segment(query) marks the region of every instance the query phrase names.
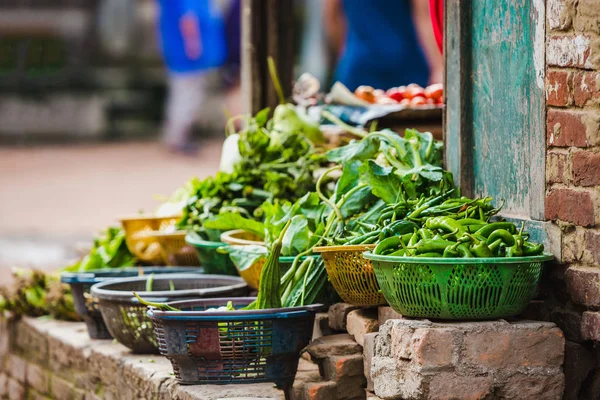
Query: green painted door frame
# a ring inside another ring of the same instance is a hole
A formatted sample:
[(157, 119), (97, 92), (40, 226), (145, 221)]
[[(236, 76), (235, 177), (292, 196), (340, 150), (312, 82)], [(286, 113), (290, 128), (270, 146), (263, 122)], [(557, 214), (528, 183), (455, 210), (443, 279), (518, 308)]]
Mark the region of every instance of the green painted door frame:
[(492, 196), (498, 201), (504, 200), (503, 217), (524, 221), (533, 238), (544, 242), (559, 257), (560, 235), (556, 236), (556, 227), (544, 221), (546, 134), (546, 114), (544, 85), (545, 67), (545, 0), (447, 0), (445, 8), (445, 38), (446, 96), (445, 129), (446, 167), (452, 172), (463, 193), (470, 196)]

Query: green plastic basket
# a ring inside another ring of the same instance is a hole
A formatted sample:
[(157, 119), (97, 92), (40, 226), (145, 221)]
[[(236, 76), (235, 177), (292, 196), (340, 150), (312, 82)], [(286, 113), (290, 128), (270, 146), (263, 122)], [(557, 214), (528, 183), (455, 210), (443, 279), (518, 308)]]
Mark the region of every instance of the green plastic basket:
[(405, 316), (439, 319), (457, 319), (470, 320), (504, 318), (519, 314), (536, 294), (543, 263), (554, 259), (550, 253), (539, 256), (507, 258), (432, 258), (402, 257), (375, 255), (366, 251), (363, 256), (371, 261), (384, 297), (395, 311)]
[(186, 242), (194, 247), (197, 253), (200, 264), (203, 267), (206, 274), (219, 274), (235, 276), (239, 275), (235, 266), (230, 259), (229, 254), (223, 254), (217, 251), (218, 247), (227, 246), (227, 244), (220, 242), (206, 241), (202, 239), (195, 233), (188, 233), (186, 236)]

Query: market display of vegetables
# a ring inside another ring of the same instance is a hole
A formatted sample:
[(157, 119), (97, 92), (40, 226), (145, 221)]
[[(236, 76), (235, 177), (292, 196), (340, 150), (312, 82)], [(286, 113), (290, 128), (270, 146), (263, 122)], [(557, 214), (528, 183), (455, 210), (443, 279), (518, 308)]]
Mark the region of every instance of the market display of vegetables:
[(425, 88), (417, 84), (408, 84), (410, 85), (391, 88), (386, 91), (379, 89), (375, 89), (370, 86), (360, 86), (354, 92), (355, 96), (362, 100), (372, 104), (400, 104), (409, 107), (415, 107), (427, 105), (442, 105), (444, 102), (444, 92), (442, 84), (433, 84)]

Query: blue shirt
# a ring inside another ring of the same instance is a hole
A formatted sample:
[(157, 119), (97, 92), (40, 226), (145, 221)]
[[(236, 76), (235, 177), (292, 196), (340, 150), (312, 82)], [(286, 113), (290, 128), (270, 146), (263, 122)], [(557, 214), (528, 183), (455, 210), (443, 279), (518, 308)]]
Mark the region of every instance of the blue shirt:
[(429, 69), (423, 52), (419, 44), (412, 19), (411, 9), (409, 0), (342, 0), (347, 23), (347, 33), (345, 49), (336, 68), (335, 78), (352, 90), (361, 85), (367, 85), (386, 90), (393, 87), (415, 83), (425, 87), (429, 77)]
[[(160, 11), (159, 29), (163, 58), (169, 70), (178, 73), (182, 73), (200, 71), (221, 66), (227, 57), (227, 49), (224, 24), (220, 14), (212, 0), (158, 0)], [(192, 43), (191, 50), (185, 48), (184, 31), (188, 32), (188, 43)]]

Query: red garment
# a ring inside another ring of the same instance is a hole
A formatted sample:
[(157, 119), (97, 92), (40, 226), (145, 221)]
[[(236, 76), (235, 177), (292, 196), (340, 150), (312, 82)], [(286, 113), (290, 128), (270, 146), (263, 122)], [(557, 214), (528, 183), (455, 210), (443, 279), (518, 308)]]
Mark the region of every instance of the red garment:
[(432, 23), (434, 35), (436, 42), (441, 53), (443, 52), (443, 24), (444, 0), (429, 0), (430, 6), (430, 12)]

